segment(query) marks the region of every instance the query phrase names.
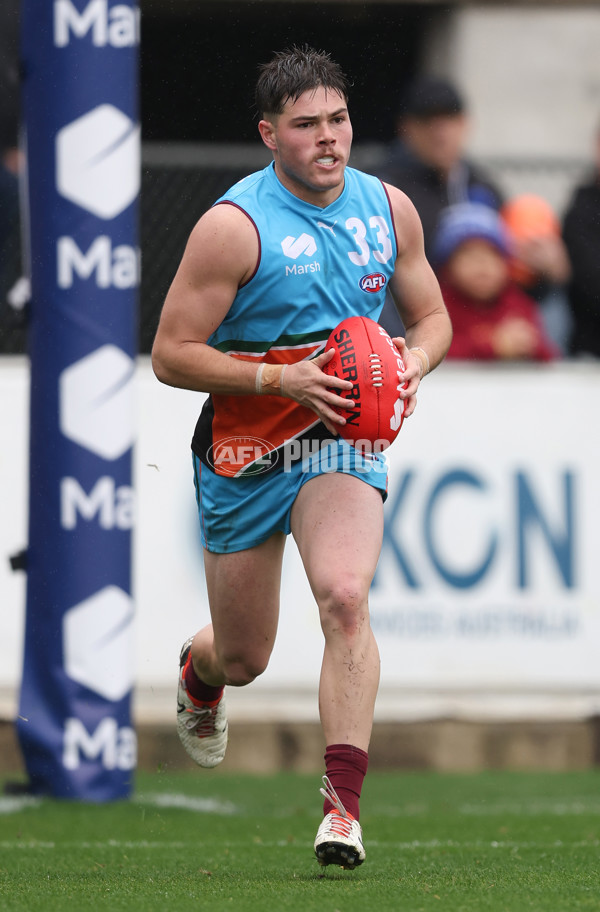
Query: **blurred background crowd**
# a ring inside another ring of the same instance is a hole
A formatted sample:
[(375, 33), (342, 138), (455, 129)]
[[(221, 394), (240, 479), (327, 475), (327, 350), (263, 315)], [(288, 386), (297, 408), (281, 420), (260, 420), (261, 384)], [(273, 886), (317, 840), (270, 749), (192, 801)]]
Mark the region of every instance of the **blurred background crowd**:
[[(466, 100), (454, 84), (446, 79), (422, 76), (410, 83), (404, 94), (396, 121), (397, 136), (389, 147), (387, 160), (379, 176), (404, 190), (412, 200), (422, 219), (426, 252), (439, 277), (456, 333), (448, 357), (466, 360), (519, 359), (547, 361), (568, 355), (598, 355), (600, 338), (600, 271), (597, 252), (600, 248), (600, 120), (596, 137), (596, 161), (589, 181), (575, 189), (561, 223), (549, 202), (533, 192), (509, 197), (467, 153), (469, 118)], [(384, 319), (398, 332), (393, 306), (389, 301)]]

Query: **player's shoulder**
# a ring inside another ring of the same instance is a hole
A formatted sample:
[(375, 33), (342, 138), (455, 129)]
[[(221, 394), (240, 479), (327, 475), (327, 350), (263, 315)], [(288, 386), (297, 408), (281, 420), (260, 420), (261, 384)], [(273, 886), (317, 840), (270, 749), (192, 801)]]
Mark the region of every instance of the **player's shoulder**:
[(206, 275), (235, 275), (241, 284), (255, 271), (260, 251), (255, 225), (243, 210), (236, 205), (225, 204), (215, 205), (204, 213), (193, 228), (187, 243), (184, 259), (193, 269)]
[(205, 212), (197, 222), (190, 236), (192, 242), (199, 242), (210, 245), (215, 244), (220, 244), (225, 237), (230, 244), (255, 231), (251, 220), (241, 207), (225, 202), (216, 204)]
[(387, 182), (382, 182), (387, 194), (397, 227), (403, 226), (407, 231), (416, 228), (421, 229), (421, 221), (415, 206), (407, 194), (396, 186)]
[(395, 185), (383, 180), (382, 184), (390, 200), (391, 204), (409, 212), (415, 209), (414, 205), (407, 194)]
[(232, 202), (241, 201), (259, 192), (261, 188), (267, 180), (268, 171), (268, 167), (245, 176), (234, 184), (216, 201), (215, 205), (228, 201)]
[(353, 168), (347, 167), (346, 172), (350, 179), (368, 185), (386, 195), (393, 209), (397, 209), (400, 214), (404, 212), (411, 214), (417, 211), (407, 194), (394, 185), (373, 174)]
[(221, 227), (229, 231), (247, 233), (250, 227), (257, 232), (256, 221), (265, 207), (264, 193), (268, 188), (270, 181), (269, 166), (259, 171), (251, 173), (234, 184), (222, 195), (204, 215), (201, 221), (217, 228)]
[(354, 183), (371, 188), (379, 192), (383, 192), (384, 185), (382, 180), (380, 178), (369, 172), (349, 166), (347, 166), (345, 172), (346, 180), (349, 180), (351, 184)]

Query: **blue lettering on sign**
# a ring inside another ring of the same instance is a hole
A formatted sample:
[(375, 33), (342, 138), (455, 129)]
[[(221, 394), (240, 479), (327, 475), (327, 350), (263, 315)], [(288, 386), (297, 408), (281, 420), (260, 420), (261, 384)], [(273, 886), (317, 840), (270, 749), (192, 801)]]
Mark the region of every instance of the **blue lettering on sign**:
[(563, 507), (564, 525), (562, 529), (552, 531), (533, 492), (525, 472), (518, 472), (516, 476), (518, 513), (517, 529), (518, 541), (518, 586), (522, 589), (527, 588), (529, 577), (528, 573), (527, 546), (531, 532), (538, 528), (549, 547), (563, 581), (565, 588), (569, 589), (575, 586), (574, 575), (574, 504), (573, 500), (574, 480), (572, 473), (568, 472), (563, 473)]
[[(389, 551), (409, 590), (423, 589), (424, 582), (433, 572), (453, 589), (471, 589), (483, 581), (499, 557), (501, 546), (515, 548), (516, 586), (523, 590), (531, 586), (531, 546), (534, 536), (541, 537), (566, 589), (575, 588), (575, 480), (572, 472), (564, 471), (558, 477), (562, 498), (562, 520), (550, 523), (540, 498), (535, 496), (532, 483), (525, 471), (515, 472), (513, 483), (514, 500), (506, 505), (509, 513), (497, 518), (484, 539), (483, 555), (466, 570), (458, 570), (442, 557), (437, 543), (438, 509), (444, 496), (459, 487), (465, 487), (480, 494), (483, 499), (490, 496), (491, 485), (478, 474), (462, 469), (450, 469), (433, 481), (420, 516), (412, 513), (406, 523), (412, 530), (412, 535), (421, 535), (428, 563), (427, 567), (417, 568), (409, 543), (402, 540), (400, 531), (405, 514), (411, 511), (410, 497), (416, 481), (416, 471), (408, 470), (402, 474), (395, 499), (386, 506), (382, 548), (382, 555)], [(378, 572), (373, 581), (374, 589), (382, 582)]]
[(473, 567), (470, 572), (464, 573), (453, 572), (451, 568), (443, 563), (436, 550), (434, 536), (436, 507), (444, 493), (452, 487), (461, 486), (468, 486), (485, 493), (487, 486), (482, 480), (469, 471), (457, 470), (446, 473), (434, 486), (426, 504), (424, 518), (425, 522), (424, 535), (428, 555), (433, 565), (442, 579), (453, 587), (462, 589), (471, 588), (478, 584), (487, 573), (492, 563), (497, 550), (498, 536), (495, 531), (490, 534), (489, 544), (484, 557), (478, 566)]

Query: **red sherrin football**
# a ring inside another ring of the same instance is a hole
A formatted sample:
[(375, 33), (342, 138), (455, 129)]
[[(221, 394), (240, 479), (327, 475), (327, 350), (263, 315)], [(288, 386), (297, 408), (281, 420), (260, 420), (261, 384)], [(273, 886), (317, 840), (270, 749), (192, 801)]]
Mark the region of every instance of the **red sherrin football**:
[(331, 332), (326, 345), (326, 351), (332, 348), (336, 351), (333, 357), (323, 369), (325, 373), (353, 382), (352, 390), (344, 391), (335, 390), (343, 397), (355, 402), (354, 408), (337, 410), (346, 418), (346, 424), (339, 428), (339, 434), (349, 442), (366, 452), (381, 452), (394, 441), (402, 426), (406, 401), (399, 398), (399, 390), (405, 386), (401, 375), (404, 370), (404, 363), (390, 336), (383, 327), (371, 319), (363, 316), (356, 316), (344, 320)]

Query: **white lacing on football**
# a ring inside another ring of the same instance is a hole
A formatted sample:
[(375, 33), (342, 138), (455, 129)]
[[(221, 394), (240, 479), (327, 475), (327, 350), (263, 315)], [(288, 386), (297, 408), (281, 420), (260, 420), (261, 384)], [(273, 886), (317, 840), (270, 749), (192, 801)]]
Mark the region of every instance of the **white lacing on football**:
[(383, 375), (381, 358), (379, 354), (375, 353), (371, 353), (369, 356), (369, 366), (371, 374), (372, 384), (374, 386), (379, 387), (383, 386)]

